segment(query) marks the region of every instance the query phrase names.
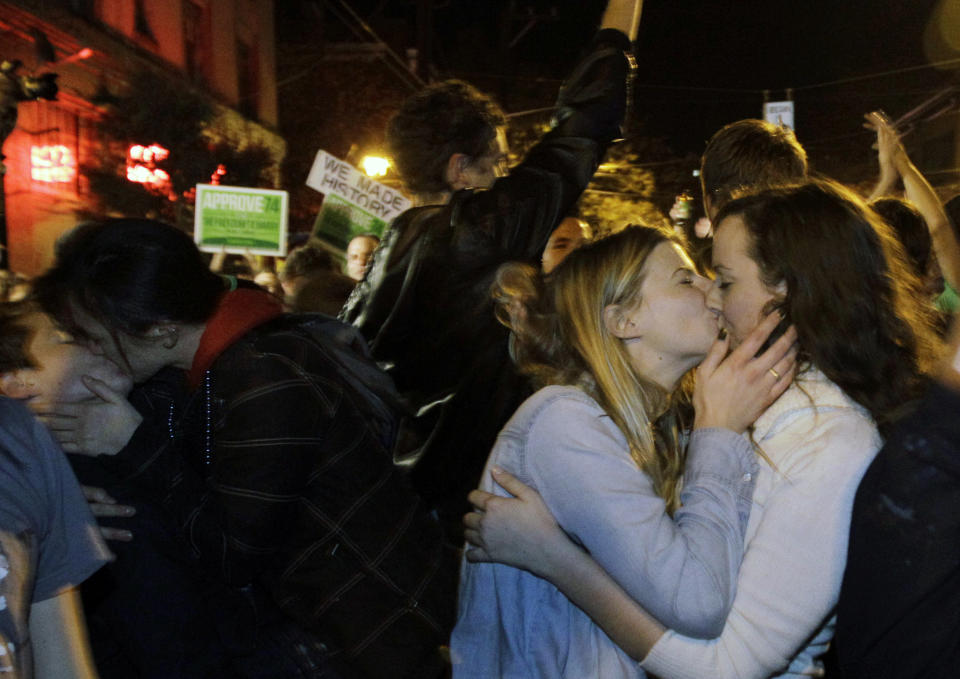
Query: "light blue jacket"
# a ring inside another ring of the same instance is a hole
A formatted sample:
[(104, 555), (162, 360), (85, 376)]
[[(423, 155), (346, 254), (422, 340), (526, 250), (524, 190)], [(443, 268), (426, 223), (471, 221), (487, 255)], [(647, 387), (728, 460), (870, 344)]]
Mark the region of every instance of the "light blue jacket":
[[(724, 429), (696, 430), (691, 437), (681, 500), (684, 506), (671, 518), (648, 477), (630, 457), (625, 437), (593, 399), (575, 387), (551, 386), (539, 391), (523, 404), (501, 432), (488, 461), (481, 485), (487, 491), (505, 494), (490, 478), (490, 467), (497, 464), (538, 490), (561, 526), (597, 560), (630, 595), (663, 624), (691, 636), (709, 638), (719, 634), (733, 602), (758, 463), (748, 439)], [(554, 586), (530, 573), (499, 564), (462, 563), (458, 619), (451, 643), (455, 678), (643, 678), (644, 672)]]

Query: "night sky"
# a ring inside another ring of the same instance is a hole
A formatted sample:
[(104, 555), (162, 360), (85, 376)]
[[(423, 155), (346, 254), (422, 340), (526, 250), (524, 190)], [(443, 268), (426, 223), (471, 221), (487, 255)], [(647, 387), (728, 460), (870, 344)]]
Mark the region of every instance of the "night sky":
[[(935, 92), (945, 78), (944, 72), (930, 69), (860, 80), (840, 86), (816, 87), (825, 83), (927, 64), (923, 35), (939, 0), (645, 0), (638, 47), (638, 115), (646, 132), (667, 137), (675, 152), (700, 151), (706, 139), (720, 126), (735, 119), (760, 116), (764, 89), (770, 89), (773, 100), (783, 96), (785, 88), (795, 87), (797, 133), (814, 157), (829, 160), (831, 147), (860, 135), (860, 115), (880, 106), (895, 118)], [(556, 6), (557, 18), (541, 21), (510, 49), (506, 75), (560, 77), (575, 57), (575, 48), (586, 43), (604, 2), (516, 1), (518, 9), (529, 6), (546, 14)], [(439, 66), (453, 72), (494, 70), (504, 62), (495, 52), (506, 0), (454, 0), (438, 3), (434, 18), (437, 29)], [(516, 20), (510, 34), (518, 34), (525, 22)], [(930, 54), (933, 59), (959, 55)]]
[[(847, 179), (856, 179), (871, 169), (870, 135), (861, 129), (862, 114), (880, 107), (895, 119), (941, 89), (957, 72), (920, 67), (932, 61), (960, 57), (960, 51), (925, 49), (925, 35), (939, 5), (948, 4), (960, 15), (960, 0), (645, 0), (637, 54), (639, 66), (634, 133), (664, 138), (675, 153), (699, 153), (712, 133), (727, 122), (761, 115), (764, 89), (769, 89), (773, 100), (783, 98), (785, 88), (794, 88), (797, 135), (810, 154), (815, 169)], [(496, 95), (507, 112), (550, 106), (561, 79), (590, 38), (605, 3), (601, 0), (512, 0), (520, 16), (507, 26), (509, 0), (434, 0), (432, 50), (437, 77), (461, 77)], [(349, 4), (400, 53), (416, 41), (416, 0), (349, 0)], [(543, 17), (524, 35), (527, 8)], [(916, 69), (880, 77), (864, 77), (903, 69)], [(952, 37), (960, 40), (960, 20), (953, 26)], [(843, 79), (854, 79), (845, 84), (822, 86)], [(325, 0), (328, 7), (344, 0)]]

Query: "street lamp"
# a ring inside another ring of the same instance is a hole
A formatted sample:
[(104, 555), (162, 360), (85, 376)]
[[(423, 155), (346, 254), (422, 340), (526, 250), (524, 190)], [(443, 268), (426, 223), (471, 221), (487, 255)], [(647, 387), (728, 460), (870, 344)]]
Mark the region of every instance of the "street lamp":
[(385, 176), (389, 170), (390, 164), (389, 160), (383, 157), (371, 156), (365, 156), (361, 162), (361, 167), (368, 176), (373, 177), (378, 177)]

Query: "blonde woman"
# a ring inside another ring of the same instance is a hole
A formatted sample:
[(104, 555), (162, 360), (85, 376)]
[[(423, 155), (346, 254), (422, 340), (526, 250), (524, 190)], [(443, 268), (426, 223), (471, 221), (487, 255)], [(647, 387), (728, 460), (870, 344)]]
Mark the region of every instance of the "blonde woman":
[[(514, 330), (514, 357), (520, 368), (545, 387), (525, 402), (502, 431), (488, 461), (481, 485), (494, 492), (493, 470), (501, 466), (537, 489), (567, 534), (589, 552), (645, 605), (691, 635), (709, 637), (719, 632), (733, 599), (756, 467), (754, 451), (739, 434), (788, 386), (795, 355), (792, 329), (758, 358), (753, 357), (780, 317), (771, 317), (724, 361), (728, 339), (717, 339), (717, 317), (705, 304), (711, 282), (698, 274), (684, 251), (668, 232), (644, 227), (633, 227), (573, 252), (545, 284), (521, 264), (500, 271), (498, 293), (502, 309)], [(463, 564), (457, 625), (451, 643), (455, 677), (642, 677), (638, 665), (546, 580), (502, 564)], [(681, 444), (679, 387), (683, 377), (702, 361), (693, 398), (697, 413), (687, 456)]]

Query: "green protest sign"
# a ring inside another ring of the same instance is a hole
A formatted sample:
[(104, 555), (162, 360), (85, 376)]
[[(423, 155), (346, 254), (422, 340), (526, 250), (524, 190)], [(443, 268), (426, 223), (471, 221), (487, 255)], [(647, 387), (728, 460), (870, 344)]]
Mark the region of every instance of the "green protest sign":
[(282, 256), (286, 255), (288, 219), (288, 195), (286, 191), (201, 184), (196, 186), (196, 201), (194, 238), (201, 250), (212, 252), (225, 251), (229, 253), (241, 254), (248, 251), (254, 254)]

